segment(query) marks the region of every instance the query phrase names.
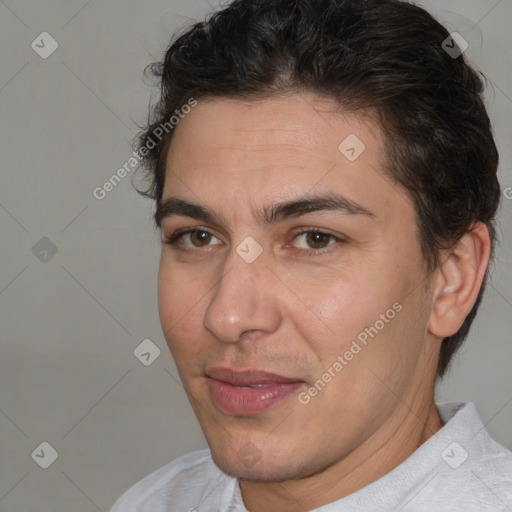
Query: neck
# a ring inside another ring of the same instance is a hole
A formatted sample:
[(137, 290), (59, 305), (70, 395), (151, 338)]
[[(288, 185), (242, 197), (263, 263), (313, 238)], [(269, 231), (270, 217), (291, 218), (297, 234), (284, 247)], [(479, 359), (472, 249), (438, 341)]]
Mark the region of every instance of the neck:
[(261, 482), (241, 481), (240, 486), (245, 507), (252, 512), (262, 512), (270, 510), (274, 512), (304, 512), (335, 501), (355, 492), (388, 473), (406, 459), (422, 444), (442, 428), (442, 422), (432, 397), (429, 402), (418, 405), (414, 404), (410, 407), (400, 403), (386, 422), (374, 435), (343, 459), (320, 472), (306, 477), (282, 482)]

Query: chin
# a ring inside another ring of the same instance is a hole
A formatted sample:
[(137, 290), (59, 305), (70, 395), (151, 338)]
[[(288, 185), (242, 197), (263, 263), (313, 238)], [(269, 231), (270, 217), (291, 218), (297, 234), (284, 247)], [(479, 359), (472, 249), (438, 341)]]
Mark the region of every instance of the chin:
[(316, 472), (304, 461), (299, 461), (283, 452), (277, 453), (274, 447), (267, 447), (263, 450), (258, 448), (249, 441), (237, 451), (232, 448), (220, 447), (216, 451), (214, 447), (210, 446), (212, 458), (217, 466), (225, 473), (230, 476), (243, 480), (265, 482), (282, 482), (293, 479), (309, 476)]
[(227, 459), (225, 456), (217, 457), (212, 454), (212, 457), (216, 465), (225, 473), (230, 476), (243, 480), (261, 482), (283, 482), (299, 476), (288, 466), (283, 468), (281, 464), (275, 466), (269, 466), (265, 464), (264, 457), (257, 463), (250, 468), (244, 461)]

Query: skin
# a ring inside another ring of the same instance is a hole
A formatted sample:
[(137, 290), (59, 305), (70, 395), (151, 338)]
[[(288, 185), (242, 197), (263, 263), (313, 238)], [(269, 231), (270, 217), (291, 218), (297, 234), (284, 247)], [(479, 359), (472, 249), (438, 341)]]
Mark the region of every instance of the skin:
[[(169, 237), (180, 228), (199, 227), (213, 236), (186, 234), (180, 239), (182, 250), (163, 244), (158, 279), (159, 313), (163, 331), (181, 378), (217, 465), (227, 474), (239, 477), (244, 503), (250, 511), (307, 511), (355, 492), (393, 469), (443, 426), (433, 400), (436, 366), (442, 338), (456, 332), (476, 299), (489, 256), (489, 235), (484, 225), (478, 225), (453, 248), (442, 254), (442, 265), (433, 272), (428, 272), (418, 243), (414, 207), (408, 195), (384, 175), (384, 141), (377, 122), (335, 110), (335, 104), (312, 93), (247, 102), (227, 99), (204, 99), (177, 125), (167, 158), (164, 199), (173, 196), (202, 204), (223, 217), (223, 223), (212, 224), (179, 215), (162, 219), (162, 238)], [(256, 416), (230, 415), (219, 409), (210, 397), (205, 369), (218, 364), (239, 370), (258, 368), (304, 381), (303, 388)], [(283, 220), (272, 226), (260, 224), (253, 214), (269, 204), (330, 191), (342, 194), (374, 213), (372, 217), (325, 210)], [(298, 400), (299, 393), (308, 390), (346, 352), (359, 333), (376, 322), (396, 302), (403, 307), (322, 390), (305, 405)], [(356, 134), (367, 149), (351, 163), (337, 148), (349, 134)], [(252, 264), (243, 260), (235, 250), (250, 235), (264, 251)], [(320, 229), (340, 238), (318, 237), (296, 234), (303, 227)], [(251, 465), (239, 455), (248, 450), (253, 457)]]

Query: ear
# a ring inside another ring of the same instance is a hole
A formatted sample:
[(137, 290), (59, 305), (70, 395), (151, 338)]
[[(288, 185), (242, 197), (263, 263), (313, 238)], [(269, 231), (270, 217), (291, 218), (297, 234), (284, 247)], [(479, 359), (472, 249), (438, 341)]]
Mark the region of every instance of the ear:
[(440, 266), (436, 274), (433, 299), (433, 305), (428, 327), (429, 333), (442, 338), (455, 334), (460, 328), (477, 299), (489, 261), (491, 245), (489, 231), (483, 223), (477, 223), (460, 239), (454, 247), (443, 252)]

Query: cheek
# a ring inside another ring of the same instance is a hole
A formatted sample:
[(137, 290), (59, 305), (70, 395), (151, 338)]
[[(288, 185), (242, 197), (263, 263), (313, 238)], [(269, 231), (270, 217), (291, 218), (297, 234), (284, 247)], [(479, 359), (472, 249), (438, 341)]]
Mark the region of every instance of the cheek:
[(158, 278), (158, 308), (162, 330), (172, 354), (179, 358), (180, 354), (199, 350), (200, 331), (203, 324), (203, 315), (208, 287), (205, 287), (201, 280), (188, 277), (186, 273), (180, 272), (172, 268), (170, 264), (162, 262), (159, 269)]
[(307, 311), (303, 305), (296, 310), (287, 312), (293, 317), (304, 337), (312, 342), (317, 355), (323, 364), (331, 363), (334, 356), (343, 354), (359, 334), (379, 320), (379, 316), (393, 306), (393, 297), (398, 295), (388, 277), (366, 269), (363, 273), (360, 269), (346, 267), (343, 272), (330, 273), (323, 276), (311, 276), (306, 280), (302, 279), (296, 289), (298, 297), (302, 299)]
[(179, 317), (179, 308), (184, 306), (182, 302), (181, 304), (176, 300), (179, 288), (179, 283), (173, 278), (173, 274), (170, 270), (169, 266), (162, 262), (160, 264), (158, 276), (158, 305), (161, 325), (165, 334), (169, 332)]

